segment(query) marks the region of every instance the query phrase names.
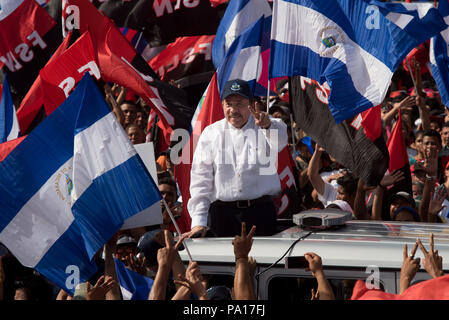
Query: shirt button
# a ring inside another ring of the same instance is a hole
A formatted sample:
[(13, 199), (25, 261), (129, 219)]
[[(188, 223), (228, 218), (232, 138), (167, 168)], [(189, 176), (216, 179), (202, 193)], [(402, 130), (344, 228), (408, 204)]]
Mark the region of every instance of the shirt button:
[(239, 188), (239, 192), (242, 192), (241, 188), (240, 190)]

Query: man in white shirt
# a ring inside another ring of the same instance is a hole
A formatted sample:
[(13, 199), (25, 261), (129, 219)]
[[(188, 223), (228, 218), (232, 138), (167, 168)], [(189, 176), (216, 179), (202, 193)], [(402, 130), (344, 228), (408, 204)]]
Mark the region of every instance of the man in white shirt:
[(256, 225), (256, 235), (270, 235), (275, 233), (276, 227), (276, 210), (271, 197), (280, 193), (281, 189), (279, 177), (276, 168), (277, 155), (287, 144), (287, 139), (286, 125), (279, 119), (270, 118), (267, 113), (259, 110), (254, 101), (251, 89), (246, 81), (235, 79), (227, 82), (223, 88), (222, 103), (225, 118), (205, 128), (200, 137), (193, 158), (190, 189), (191, 197), (188, 203), (188, 209), (192, 219), (190, 237), (204, 236), (208, 226), (216, 236), (233, 236), (241, 233), (241, 222), (246, 222), (246, 229), (250, 230), (252, 225)]

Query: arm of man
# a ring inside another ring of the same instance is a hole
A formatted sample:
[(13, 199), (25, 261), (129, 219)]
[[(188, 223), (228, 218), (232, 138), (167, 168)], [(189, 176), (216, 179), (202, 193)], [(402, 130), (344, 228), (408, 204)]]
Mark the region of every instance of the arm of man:
[(308, 175), (309, 179), (316, 190), (318, 194), (323, 195), (325, 190), (325, 183), (322, 178), (319, 174), (320, 165), (321, 157), (322, 153), (324, 150), (316, 144), (315, 151), (309, 163), (307, 174), (308, 172)]
[(190, 191), (191, 197), (188, 202), (188, 210), (191, 216), (192, 221), (191, 226), (191, 230), (187, 236), (190, 237), (198, 232), (204, 237), (207, 225), (208, 213), (214, 189), (214, 169), (212, 161), (212, 157), (213, 157), (211, 148), (212, 142), (209, 138), (209, 126), (203, 132), (199, 139), (193, 158), (191, 170), (191, 176)]

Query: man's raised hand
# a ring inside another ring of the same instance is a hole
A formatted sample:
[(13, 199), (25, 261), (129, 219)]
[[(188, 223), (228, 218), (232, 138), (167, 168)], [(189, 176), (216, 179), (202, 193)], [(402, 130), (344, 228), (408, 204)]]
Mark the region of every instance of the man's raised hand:
[(248, 107), (255, 119), (255, 124), (261, 128), (264, 129), (268, 129), (271, 125), (271, 121), (268, 114), (267, 113), (260, 110), (260, 106), (261, 105), (252, 103)]

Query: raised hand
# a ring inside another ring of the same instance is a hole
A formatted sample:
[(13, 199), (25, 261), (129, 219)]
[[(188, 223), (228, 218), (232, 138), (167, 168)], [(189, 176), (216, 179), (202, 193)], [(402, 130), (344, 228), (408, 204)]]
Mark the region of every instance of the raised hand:
[(403, 256), (403, 263), (401, 268), (400, 279), (400, 293), (401, 293), (410, 286), (411, 281), (412, 281), (420, 267), (420, 258), (414, 258), (416, 252), (418, 247), (418, 243), (417, 241), (408, 256), (408, 249), (406, 244), (404, 245)]
[(399, 108), (404, 111), (406, 112), (410, 112), (413, 110), (413, 106), (417, 105), (416, 104), (416, 100), (414, 96), (408, 96), (399, 102), (394, 104), (393, 106)]
[(311, 271), (314, 276), (317, 274), (315, 273), (322, 271), (322, 262), (321, 257), (314, 253), (310, 252), (306, 253), (305, 252), (304, 256), (309, 263), (309, 267), (304, 270), (307, 271)]
[(111, 290), (116, 283), (112, 278), (113, 277), (109, 277), (101, 276), (98, 280), (94, 287), (91, 286), (89, 282), (87, 282), (86, 291), (86, 300), (104, 300), (105, 298), (106, 293)]
[(161, 267), (165, 266), (169, 268), (171, 268), (176, 252), (179, 248), (181, 245), (184, 238), (182, 236), (175, 245), (173, 245), (174, 243), (173, 238), (169, 230), (164, 230), (165, 246), (165, 247), (158, 250), (157, 257), (159, 267)]
[(260, 104), (250, 104), (248, 107), (250, 111), (254, 117), (256, 125), (263, 129), (268, 129), (271, 125), (271, 121), (269, 118), (268, 113), (261, 111), (260, 106)]
[(424, 256), (423, 265), (426, 271), (434, 278), (444, 275), (442, 268), (442, 257), (438, 255), (438, 250), (434, 251), (434, 238), (433, 233), (430, 236), (430, 249), (428, 252), (423, 245), (419, 238), (417, 242)]
[(130, 254), (125, 257), (125, 258), (127, 262), (127, 267), (131, 270), (141, 275), (146, 276), (146, 270), (145, 265), (146, 259), (144, 255), (138, 255), (135, 261), (134, 256), (131, 252)]
[(384, 176), (380, 183), (380, 186), (385, 187), (392, 185), (404, 179), (405, 179), (404, 173), (401, 171), (395, 171), (394, 173), (387, 175)]
[(174, 280), (175, 283), (186, 287), (192, 292), (198, 296), (200, 300), (207, 300), (208, 298), (205, 288), (202, 283), (203, 278), (198, 265), (197, 262), (190, 262), (188, 267), (186, 271), (186, 275), (179, 274), (178, 276), (181, 280)]
[(250, 231), (248, 235), (246, 233), (246, 223), (242, 221), (241, 232), (241, 236), (236, 235), (234, 239), (232, 242), (234, 249), (235, 259), (237, 260), (241, 258), (243, 258), (248, 259), (248, 255), (251, 249), (253, 241), (253, 236), (256, 230), (256, 226), (253, 226)]

